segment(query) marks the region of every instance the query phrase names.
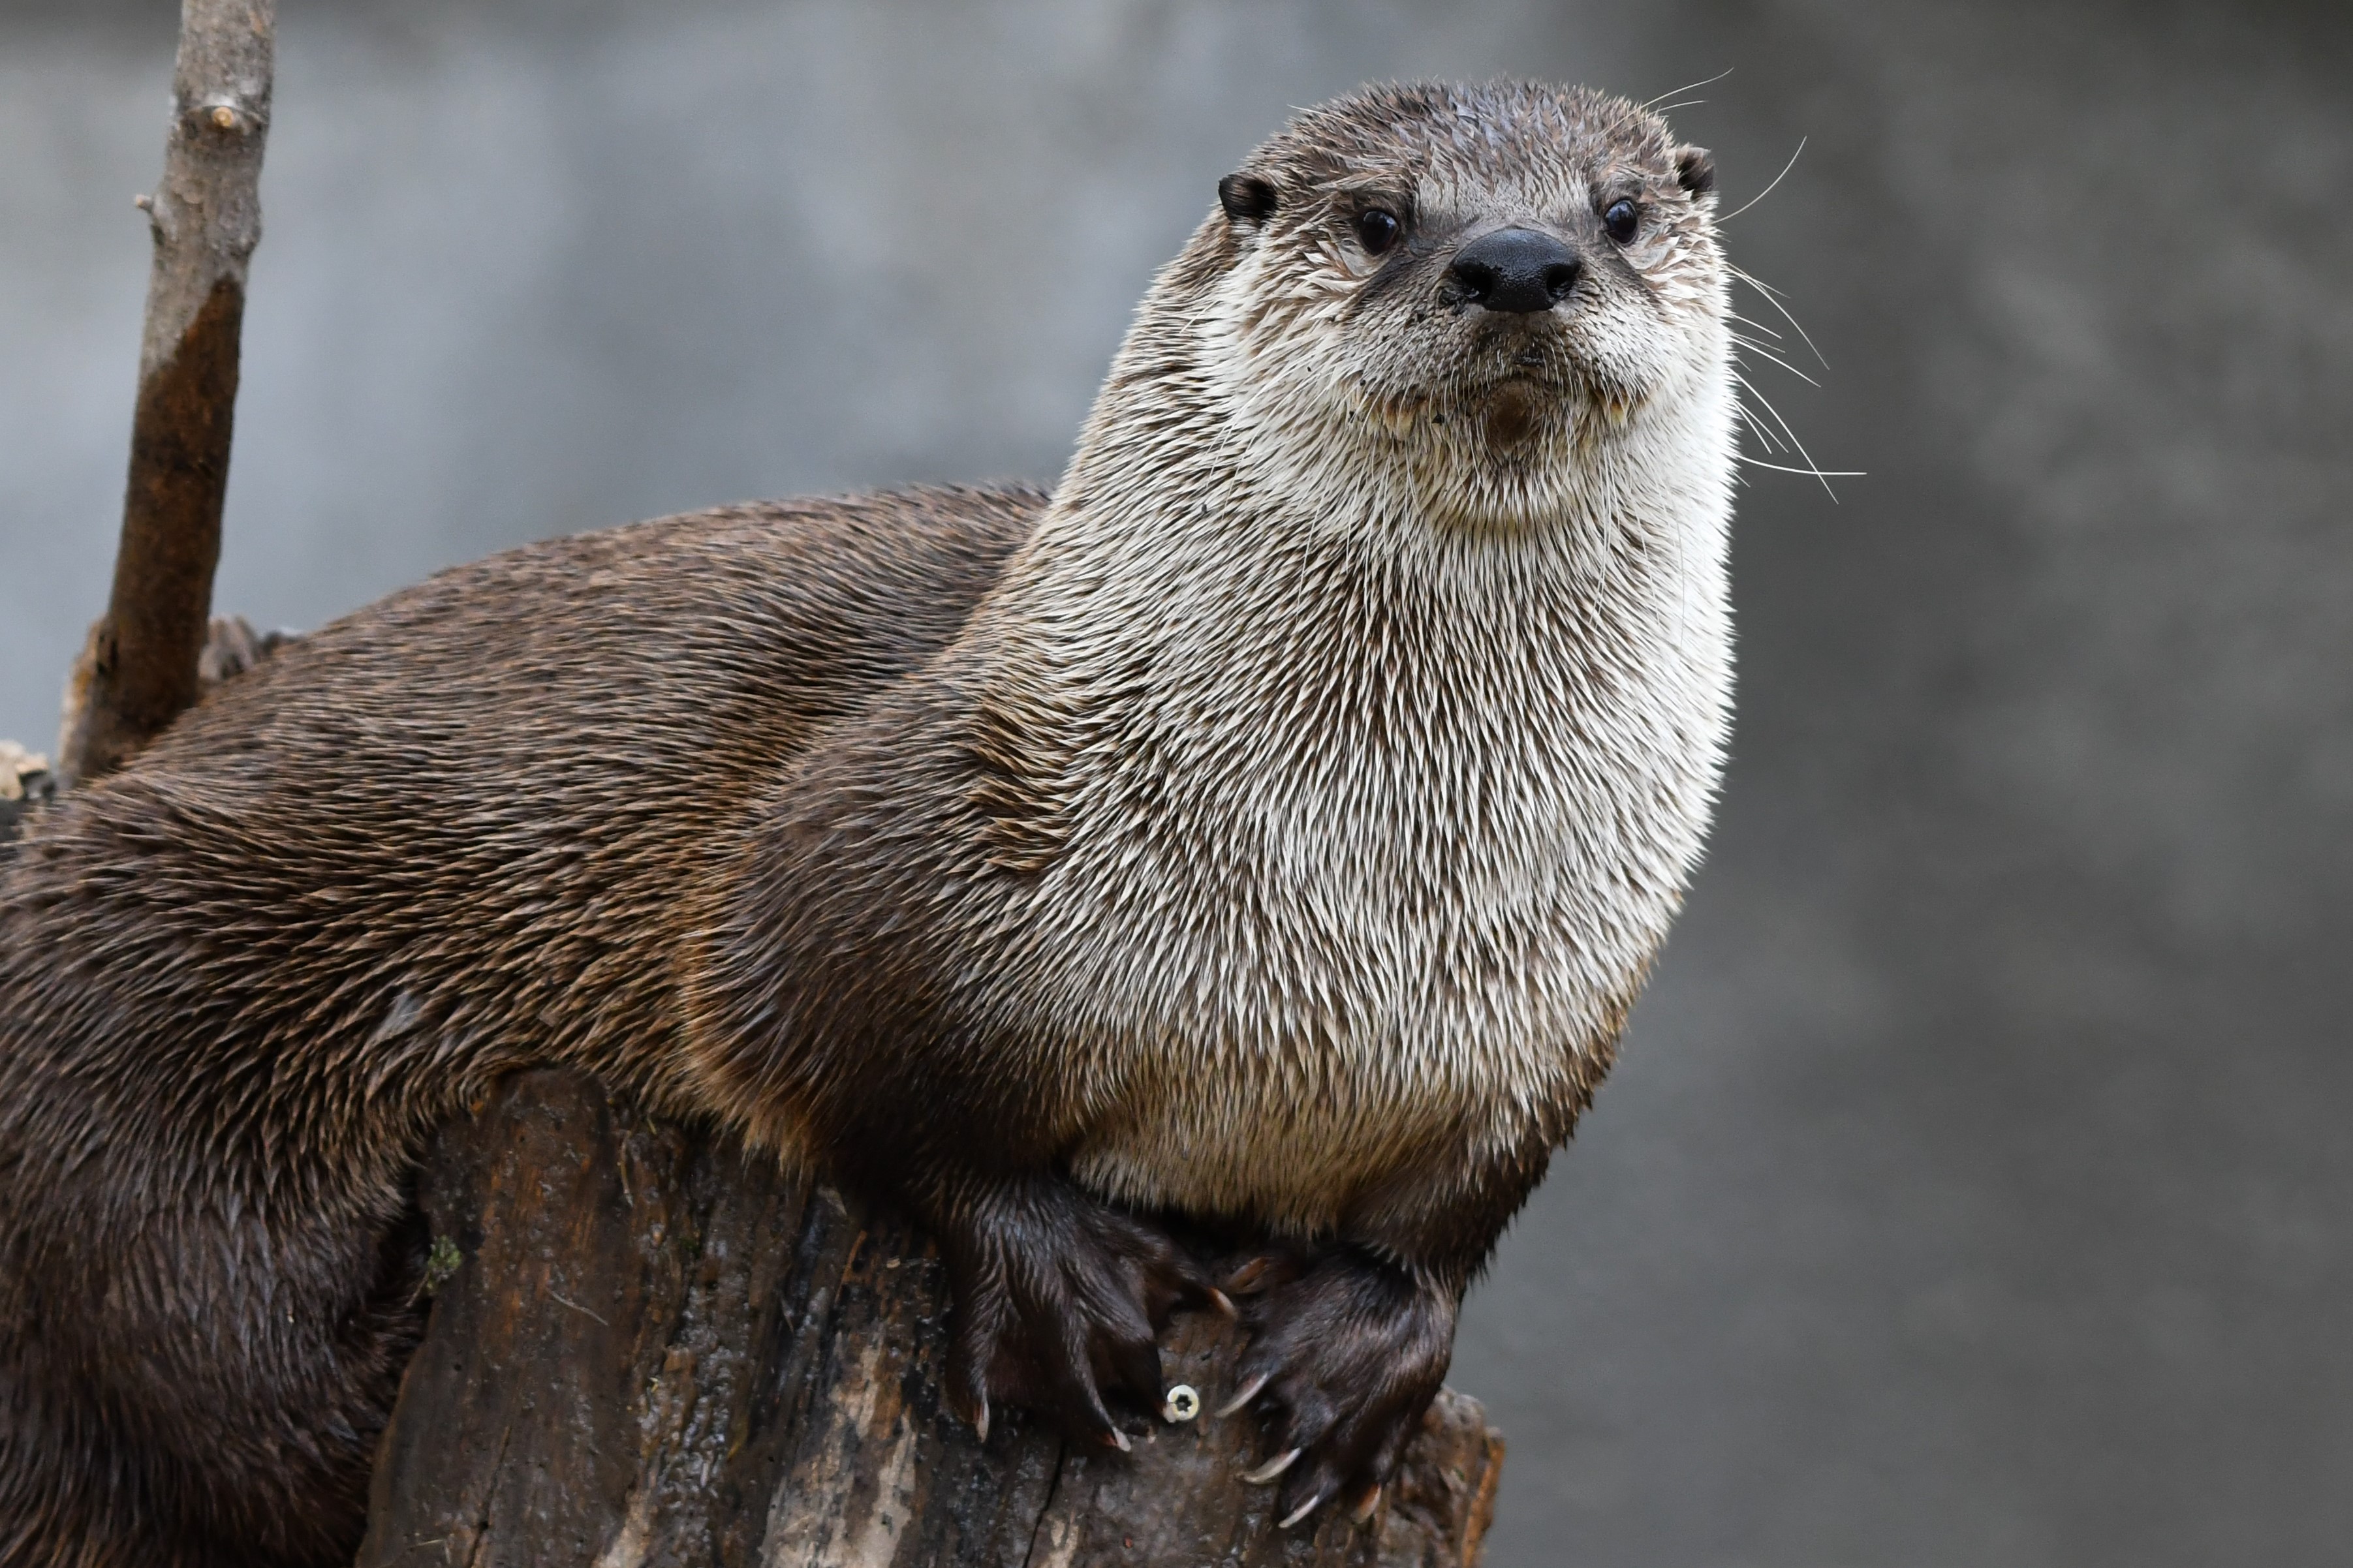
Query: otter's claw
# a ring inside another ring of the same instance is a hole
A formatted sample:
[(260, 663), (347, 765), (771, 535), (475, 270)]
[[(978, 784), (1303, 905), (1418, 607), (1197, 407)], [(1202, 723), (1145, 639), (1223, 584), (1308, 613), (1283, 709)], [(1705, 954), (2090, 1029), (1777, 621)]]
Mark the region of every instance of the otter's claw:
[(1324, 1494), (1319, 1491), (1312, 1494), (1278, 1522), (1278, 1529), (1290, 1529), (1306, 1518), (1324, 1500)]
[(1242, 1475), (1241, 1479), (1247, 1484), (1261, 1486), (1270, 1484), (1278, 1478), (1298, 1459), (1303, 1452), (1302, 1448), (1293, 1447)]
[(1259, 1289), (1268, 1271), (1275, 1267), (1277, 1259), (1271, 1255), (1261, 1255), (1234, 1268), (1223, 1283), (1225, 1289), (1236, 1295), (1248, 1295)]
[(934, 1219), (948, 1267), (954, 1299), (952, 1346), (945, 1389), (951, 1407), (968, 1414), (976, 1433), (986, 1441), (992, 1401), (1002, 1398), (1050, 1415), (1071, 1439), (1129, 1452), (1133, 1447), (1104, 1403), (1104, 1388), (1124, 1392), (1146, 1410), (1159, 1406), (1164, 1385), (1156, 1336), (1179, 1304), (1209, 1305), (1214, 1288), (1201, 1268), (1155, 1227), (1108, 1208), (1056, 1177), (1037, 1176), (967, 1189)]
[(1262, 1373), (1250, 1379), (1224, 1405), (1214, 1413), (1221, 1419), (1230, 1416), (1243, 1409), (1263, 1391), (1271, 1378), (1271, 1373)]
[(1238, 1371), (1242, 1383), (1227, 1413), (1261, 1400), (1271, 1410), (1268, 1433), (1276, 1456), (1242, 1478), (1260, 1485), (1287, 1475), (1281, 1501), (1283, 1526), (1293, 1525), (1335, 1497), (1357, 1498), (1360, 1517), (1369, 1514), (1438, 1390), (1451, 1355), (1456, 1309), (1455, 1294), (1353, 1247), (1336, 1247), (1307, 1261), (1303, 1269), (1252, 1300), (1247, 1315), (1255, 1333)]

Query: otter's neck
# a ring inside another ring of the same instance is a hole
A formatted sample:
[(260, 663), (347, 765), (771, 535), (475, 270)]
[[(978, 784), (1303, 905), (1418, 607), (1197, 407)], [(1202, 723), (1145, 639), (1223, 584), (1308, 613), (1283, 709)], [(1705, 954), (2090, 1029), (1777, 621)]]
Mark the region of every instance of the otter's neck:
[[(1665, 418), (1627, 430), (1630, 463), (1693, 481), (1628, 488), (1598, 472), (1588, 504), (1537, 527), (1484, 532), (1437, 524), (1369, 485), (1355, 492), (1255, 469), (1252, 441), (1204, 439), (1205, 420), (1167, 421), (1167, 381), (1145, 390), (1113, 378), (1054, 505), (976, 621), (976, 696), (1019, 816), (1008, 864), (1060, 868), (1060, 892), (1099, 909), (1106, 899), (1158, 896), (1195, 909), (1271, 877), (1389, 904), (1394, 920), (1447, 920), (1468, 901), (1519, 910), (1566, 878), (1638, 879), (1660, 903), (1634, 924), (1661, 929), (1699, 850), (1724, 736), (1730, 689), (1723, 483), (1705, 456), (1668, 449), (1698, 438)], [(1637, 841), (1614, 837), (1626, 824), (1649, 825)]]

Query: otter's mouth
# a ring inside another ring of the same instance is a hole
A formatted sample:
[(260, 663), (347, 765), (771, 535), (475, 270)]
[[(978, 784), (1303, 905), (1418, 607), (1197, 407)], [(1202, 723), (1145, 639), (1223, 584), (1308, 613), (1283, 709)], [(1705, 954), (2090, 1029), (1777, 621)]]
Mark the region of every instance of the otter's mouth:
[(1364, 396), (1366, 412), (1395, 439), (1406, 441), (1437, 433), (1474, 439), (1497, 458), (1518, 457), (1541, 442), (1548, 431), (1588, 441), (1605, 427), (1624, 426), (1641, 398), (1622, 389), (1594, 384), (1588, 378), (1559, 375), (1557, 365), (1547, 365), (1542, 373), (1502, 375), (1448, 389)]
[(1563, 399), (1558, 392), (1527, 377), (1511, 377), (1491, 386), (1474, 405), (1481, 433), (1488, 447), (1499, 453), (1509, 453), (1528, 442), (1549, 418), (1556, 417)]

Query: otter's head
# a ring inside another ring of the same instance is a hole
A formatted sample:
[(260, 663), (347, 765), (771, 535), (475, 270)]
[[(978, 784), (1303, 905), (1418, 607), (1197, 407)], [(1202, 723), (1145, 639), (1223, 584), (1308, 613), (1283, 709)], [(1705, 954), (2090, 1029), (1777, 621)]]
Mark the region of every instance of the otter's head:
[(1113, 383), (1175, 373), (1262, 462), (1259, 472), (1302, 498), (1345, 492), (1403, 505), (1441, 523), (1489, 528), (1535, 525), (1588, 503), (1619, 469), (1613, 450), (1682, 432), (1715, 446), (1729, 402), (1725, 269), (1714, 230), (1714, 164), (1704, 150), (1677, 144), (1661, 118), (1624, 100), (1580, 89), (1498, 82), (1493, 85), (1375, 87), (1303, 113), (1219, 184), (1219, 206), (1157, 281)]

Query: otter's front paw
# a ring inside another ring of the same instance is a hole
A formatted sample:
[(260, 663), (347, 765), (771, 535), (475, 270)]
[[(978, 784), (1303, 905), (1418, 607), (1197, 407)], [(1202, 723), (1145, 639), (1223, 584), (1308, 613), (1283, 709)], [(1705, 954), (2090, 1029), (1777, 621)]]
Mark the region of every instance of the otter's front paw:
[(1239, 1390), (1221, 1415), (1255, 1404), (1269, 1410), (1272, 1457), (1244, 1479), (1264, 1484), (1290, 1471), (1281, 1501), (1283, 1527), (1297, 1523), (1335, 1496), (1352, 1500), (1360, 1518), (1367, 1516), (1439, 1389), (1451, 1358), (1459, 1303), (1454, 1294), (1360, 1251), (1339, 1248), (1302, 1258), (1261, 1259), (1229, 1281), (1239, 1291), (1278, 1279), (1249, 1302), (1244, 1314), (1255, 1332), (1239, 1368)]
[(987, 1185), (960, 1195), (937, 1220), (955, 1297), (948, 1397), (986, 1440), (991, 1399), (1008, 1401), (1054, 1418), (1074, 1438), (1127, 1450), (1129, 1442), (1104, 1405), (1102, 1389), (1124, 1389), (1148, 1409), (1159, 1405), (1163, 1395), (1157, 1334), (1179, 1304), (1213, 1303), (1232, 1310), (1201, 1268), (1156, 1228), (1101, 1205), (1056, 1177), (1037, 1177)]

